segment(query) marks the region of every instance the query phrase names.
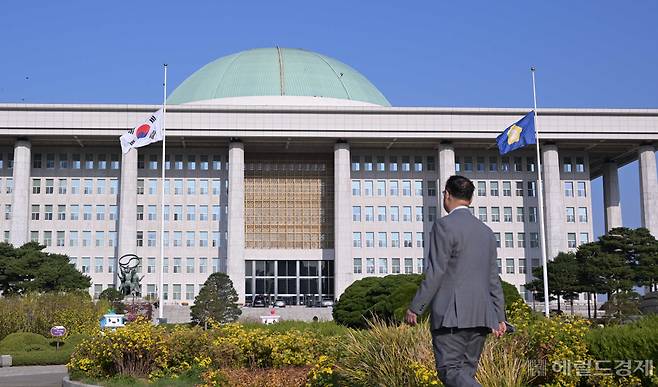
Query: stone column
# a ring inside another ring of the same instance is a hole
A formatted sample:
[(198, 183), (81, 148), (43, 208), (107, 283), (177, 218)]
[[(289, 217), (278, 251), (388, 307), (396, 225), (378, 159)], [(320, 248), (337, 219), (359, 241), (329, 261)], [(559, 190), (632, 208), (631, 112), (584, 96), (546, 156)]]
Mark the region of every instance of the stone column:
[(228, 202), (228, 219), (227, 258), (227, 273), (238, 295), (238, 303), (243, 304), (245, 301), (245, 264), (244, 260), (245, 244), (244, 190), (244, 144), (238, 140), (232, 140), (229, 145), (229, 164), (228, 179), (229, 183)]
[(337, 142), (334, 147), (334, 237), (335, 297), (339, 298), (352, 281), (351, 232), (351, 182), (350, 159), (350, 145), (345, 142)]
[(648, 228), (654, 237), (658, 237), (658, 186), (656, 164), (656, 148), (650, 145), (640, 146), (638, 153), (639, 163), (641, 210), (642, 227)]
[(603, 176), (603, 190), (605, 213), (605, 228), (607, 232), (616, 227), (622, 227), (622, 216), (620, 198), (618, 175), (618, 168), (616, 163), (612, 162), (608, 162), (604, 165)]
[(560, 177), (560, 167), (558, 149), (556, 145), (552, 144), (542, 145), (542, 162), (544, 194), (544, 217), (547, 246), (541, 246), (547, 249), (547, 259), (551, 260), (556, 257), (558, 253), (567, 250), (566, 240), (567, 236), (563, 228), (565, 211), (563, 197), (563, 186)]
[(31, 154), (31, 141), (24, 139), (18, 139), (15, 144), (14, 151), (13, 174), (12, 212), (11, 226), (10, 233), (11, 243), (18, 248), (29, 241), (30, 199)]
[(128, 153), (122, 154), (120, 184), (119, 209), (119, 222), (118, 249), (117, 264), (119, 258), (127, 253), (135, 254), (137, 249), (136, 244), (137, 218), (136, 220), (137, 186), (137, 170), (138, 149), (131, 149)]
[(443, 189), (449, 177), (455, 175), (455, 159), (454, 148), (451, 143), (443, 143), (438, 145), (438, 167), (439, 177), (437, 181), (437, 190), (438, 206), (441, 216), (447, 215), (447, 213), (443, 207)]

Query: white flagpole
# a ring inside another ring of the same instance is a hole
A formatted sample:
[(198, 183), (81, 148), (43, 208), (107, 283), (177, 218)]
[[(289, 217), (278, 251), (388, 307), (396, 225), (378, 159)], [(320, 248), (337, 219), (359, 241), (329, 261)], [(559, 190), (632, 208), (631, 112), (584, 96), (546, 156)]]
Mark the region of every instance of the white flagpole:
[(165, 172), (166, 138), (166, 109), (167, 87), (167, 64), (164, 64), (163, 100), (162, 134), (162, 147), (161, 170), (161, 204), (160, 215), (161, 219), (160, 236), (160, 256), (159, 297), (159, 305), (158, 312), (159, 322), (161, 322), (163, 318), (164, 302), (164, 232), (165, 218), (164, 220), (165, 195), (164, 191), (165, 185)]
[(547, 260), (547, 255), (546, 250), (547, 248), (544, 221), (543, 187), (541, 161), (539, 131), (537, 123), (537, 105), (535, 79), (535, 67), (531, 67), (533, 93), (534, 109), (534, 122), (536, 142), (537, 164), (538, 199), (541, 248), (542, 258), (544, 296), (545, 316), (549, 318), (549, 292), (548, 283)]

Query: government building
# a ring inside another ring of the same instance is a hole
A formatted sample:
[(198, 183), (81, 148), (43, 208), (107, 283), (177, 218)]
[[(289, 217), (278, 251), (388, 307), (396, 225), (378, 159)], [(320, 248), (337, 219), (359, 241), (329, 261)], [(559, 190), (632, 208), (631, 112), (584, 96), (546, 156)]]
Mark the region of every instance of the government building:
[[(516, 285), (529, 302), (531, 297), (523, 287), (541, 261), (541, 248), (545, 247), (549, 258), (593, 240), (591, 180), (603, 176), (606, 229), (622, 225), (617, 168), (639, 159), (642, 224), (658, 237), (658, 189), (655, 152), (658, 141), (658, 109), (540, 109), (538, 114), (545, 195), (546, 246), (540, 245), (536, 150), (532, 146), (500, 156), (494, 138), (528, 112), (529, 108), (478, 108), (392, 107), (384, 95), (362, 74), (336, 59), (301, 49), (262, 48), (222, 57), (193, 73), (168, 96), (166, 156), (163, 161), (160, 142), (122, 154), (118, 136), (147, 119), (160, 105), (0, 104), (0, 206), (6, 211), (0, 222), (3, 239), (17, 246), (33, 240), (47, 246), (47, 251), (68, 254), (73, 265), (92, 278), (92, 295), (117, 284), (117, 257), (133, 252), (141, 257), (142, 293), (157, 297), (162, 291), (166, 305), (191, 304), (209, 273), (226, 272), (232, 280), (242, 302), (250, 303), (257, 294), (282, 299), (293, 305), (338, 298), (353, 281), (370, 276), (423, 272), (432, 222), (443, 215), (441, 197), (446, 178), (457, 173), (473, 179), (476, 189), (471, 211), (494, 231), (498, 241), (498, 264), (502, 279)], [(164, 217), (164, 258), (160, 257), (160, 221)], [(165, 194), (164, 212), (159, 211), (161, 189)], [(164, 182), (160, 179), (163, 164), (167, 175)], [(164, 283), (160, 284), (159, 267), (164, 271)]]

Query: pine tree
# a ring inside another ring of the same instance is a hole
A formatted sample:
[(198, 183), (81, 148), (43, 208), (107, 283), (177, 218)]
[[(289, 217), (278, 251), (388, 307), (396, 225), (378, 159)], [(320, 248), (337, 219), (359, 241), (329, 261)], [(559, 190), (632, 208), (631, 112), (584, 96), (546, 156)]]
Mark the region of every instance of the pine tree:
[(241, 311), (237, 304), (238, 296), (228, 275), (221, 273), (213, 273), (207, 279), (200, 290), (190, 311), (192, 321), (198, 324), (203, 324), (206, 328), (209, 318), (220, 323), (227, 323), (236, 321), (241, 314)]

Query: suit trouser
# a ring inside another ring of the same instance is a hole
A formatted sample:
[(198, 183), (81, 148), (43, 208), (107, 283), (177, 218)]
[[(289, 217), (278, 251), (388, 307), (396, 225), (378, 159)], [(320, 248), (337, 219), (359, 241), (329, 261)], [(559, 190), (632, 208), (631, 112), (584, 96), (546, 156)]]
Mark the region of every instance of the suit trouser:
[(482, 352), (487, 334), (492, 331), (488, 328), (443, 328), (432, 330), (432, 340), (436, 363), (436, 366), (439, 378), (446, 387), (481, 386), (476, 380), (475, 376), (480, 356)]

